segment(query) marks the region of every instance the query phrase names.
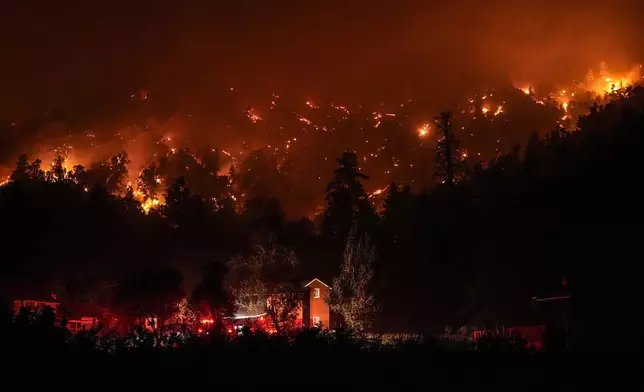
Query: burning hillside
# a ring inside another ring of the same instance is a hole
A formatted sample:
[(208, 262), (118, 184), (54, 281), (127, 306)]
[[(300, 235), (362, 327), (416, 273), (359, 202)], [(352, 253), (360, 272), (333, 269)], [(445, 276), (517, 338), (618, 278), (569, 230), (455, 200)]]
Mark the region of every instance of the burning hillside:
[[(335, 164), (335, 157), (344, 149), (355, 150), (361, 162), (360, 170), (371, 177), (364, 185), (374, 200), (393, 182), (423, 189), (433, 182), (434, 154), (437, 138), (432, 116), (439, 109), (431, 109), (424, 99), (408, 99), (401, 102), (351, 105), (312, 99), (293, 99), (274, 94), (266, 101), (240, 108), (237, 113), (221, 113), (227, 124), (219, 129), (204, 130), (191, 113), (176, 114), (164, 121), (154, 120), (150, 106), (158, 97), (143, 89), (131, 96), (128, 102), (134, 108), (125, 123), (111, 128), (102, 124), (81, 128), (52, 117), (41, 119), (38, 124), (11, 124), (14, 129), (33, 128), (33, 138), (14, 145), (15, 151), (5, 152), (3, 179), (7, 181), (15, 159), (21, 152), (42, 160), (44, 173), (62, 172), (51, 178), (79, 177), (79, 173), (104, 171), (125, 170), (121, 185), (112, 189), (123, 196), (130, 191), (146, 212), (163, 204), (165, 189), (182, 175), (192, 190), (216, 204), (228, 199), (242, 207), (245, 201), (255, 197), (275, 197), (282, 201), (288, 214), (292, 216), (310, 215), (319, 204)], [(492, 88), (472, 95), (453, 107), (455, 128), (463, 146), (462, 158), (470, 164), (481, 162), (486, 163), (511, 149), (514, 143), (523, 143), (532, 131), (546, 132), (557, 126), (574, 129), (578, 117), (586, 113), (593, 103), (601, 104), (618, 95), (627, 94), (627, 89), (642, 80), (641, 65), (623, 73), (612, 73), (603, 62), (597, 71), (592, 70), (580, 81), (548, 91), (535, 83), (515, 82), (513, 87)], [(227, 143), (216, 147), (203, 142), (209, 132), (231, 134)]]

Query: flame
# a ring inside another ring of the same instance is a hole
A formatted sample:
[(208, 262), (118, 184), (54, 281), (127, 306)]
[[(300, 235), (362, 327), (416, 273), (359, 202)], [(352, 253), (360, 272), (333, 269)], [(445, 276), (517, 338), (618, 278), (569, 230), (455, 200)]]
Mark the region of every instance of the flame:
[(246, 115), (251, 122), (256, 123), (262, 120), (262, 118), (254, 108), (251, 108), (246, 110)]
[(421, 137), (423, 137), (430, 133), (431, 128), (430, 124), (426, 123), (424, 124), (422, 124), (417, 130), (418, 135)]
[(377, 189), (371, 193), (368, 197), (368, 198), (372, 198), (382, 194), (384, 192), (388, 189), (388, 186), (385, 186), (385, 187), (378, 189)]

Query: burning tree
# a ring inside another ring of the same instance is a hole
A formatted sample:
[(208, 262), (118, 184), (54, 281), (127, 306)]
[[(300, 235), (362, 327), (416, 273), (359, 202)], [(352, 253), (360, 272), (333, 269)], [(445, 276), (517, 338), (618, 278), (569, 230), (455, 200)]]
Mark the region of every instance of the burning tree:
[(60, 182), (64, 180), (66, 176), (67, 172), (64, 166), (65, 161), (65, 157), (61, 154), (57, 154), (51, 164), (51, 169), (47, 173), (48, 181), (53, 182)]
[(379, 309), (377, 302), (369, 287), (373, 278), (373, 265), (377, 258), (375, 247), (371, 245), (368, 236), (356, 239), (353, 231), (347, 240), (340, 275), (333, 279), (329, 300), (331, 309), (342, 316), (349, 327), (357, 331), (361, 331), (370, 326), (375, 314)]
[(299, 263), (295, 253), (276, 244), (271, 239), (263, 241), (256, 238), (250, 254), (244, 255), (238, 255), (229, 262), (230, 271), (227, 278), (231, 293), (235, 299), (235, 304), (240, 310), (252, 316), (266, 313), (270, 323), (277, 333), (282, 333), (294, 327), (301, 306), (302, 292), (298, 288), (295, 277), (296, 268)]
[(137, 181), (137, 186), (143, 195), (144, 199), (158, 200), (163, 192), (163, 185), (158, 166), (154, 163), (153, 163), (142, 170)]

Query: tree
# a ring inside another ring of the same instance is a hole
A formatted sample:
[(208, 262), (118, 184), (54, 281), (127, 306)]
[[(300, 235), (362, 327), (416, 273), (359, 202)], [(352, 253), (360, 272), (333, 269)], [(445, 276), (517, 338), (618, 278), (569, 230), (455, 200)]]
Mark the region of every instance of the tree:
[(450, 112), (442, 112), (439, 117), (435, 118), (435, 121), (443, 135), (437, 142), (436, 157), (436, 161), (437, 169), (434, 175), (439, 178), (439, 183), (444, 183), (451, 189), (457, 181), (461, 179), (464, 169), (463, 155), (459, 148), (459, 142), (455, 137), (452, 128)]
[(373, 265), (376, 259), (376, 248), (370, 244), (369, 239), (366, 235), (360, 239), (355, 239), (355, 234), (351, 233), (347, 241), (344, 254), (344, 261), (339, 275), (333, 279), (329, 300), (331, 309), (342, 316), (349, 327), (357, 331), (362, 331), (370, 326), (375, 314), (379, 309), (376, 299), (369, 289), (373, 278)]
[(87, 187), (87, 178), (86, 172), (84, 166), (80, 165), (74, 165), (71, 171), (67, 172), (68, 179), (82, 187)]
[(142, 193), (145, 199), (158, 200), (161, 195), (163, 187), (161, 178), (159, 168), (156, 164), (152, 164), (142, 170), (140, 175), (137, 181), (138, 188)]
[(48, 180), (54, 182), (60, 182), (64, 180), (66, 176), (66, 170), (64, 166), (65, 158), (62, 154), (57, 154), (52, 162), (50, 171), (47, 172)]
[(9, 179), (14, 182), (19, 181), (24, 181), (29, 179), (29, 166), (28, 159), (26, 154), (21, 154), (16, 162), (16, 166)]
[(195, 225), (198, 220), (206, 218), (210, 212), (201, 198), (197, 195), (192, 193), (183, 176), (180, 176), (173, 185), (168, 188), (165, 197), (165, 204), (162, 209), (163, 214), (169, 219), (172, 225), (176, 228), (189, 224)]
[(156, 267), (143, 270), (125, 278), (116, 288), (115, 296), (116, 304), (127, 314), (138, 317), (141, 322), (145, 318), (159, 320), (155, 328), (163, 324), (163, 320), (172, 310), (183, 296), (183, 291), (181, 287), (183, 278), (180, 272), (173, 268), (160, 268)]
[(126, 152), (125, 151), (121, 151), (102, 166), (107, 167), (108, 175), (105, 186), (108, 192), (112, 194), (122, 194), (125, 189), (125, 181), (128, 176), (128, 166), (131, 162)]
[(182, 330), (194, 331), (198, 324), (198, 318), (191, 305), (188, 299), (184, 297), (176, 303), (175, 310), (168, 319), (166, 324), (173, 326)]
[(270, 322), (277, 333), (283, 333), (294, 327), (301, 306), (302, 292), (297, 286), (296, 271), (299, 262), (294, 252), (278, 245), (270, 238), (263, 241), (255, 237), (251, 252), (245, 255), (238, 255), (229, 262), (228, 286), (235, 300), (235, 305), (243, 312), (250, 316), (266, 313)]
[(335, 170), (333, 182), (328, 183), (326, 197), (327, 206), (324, 213), (323, 228), (324, 233), (346, 238), (351, 228), (359, 227), (359, 231), (364, 232), (373, 225), (377, 217), (359, 180), (370, 178), (358, 171), (358, 160), (355, 153), (346, 151), (336, 160), (341, 166)]
[(219, 263), (211, 263), (204, 268), (202, 274), (202, 279), (193, 290), (192, 297), (192, 301), (196, 306), (200, 313), (205, 314), (212, 318), (217, 322), (220, 322), (221, 318), (234, 316), (235, 312), (235, 307), (234, 300), (224, 285), (224, 281), (227, 273), (225, 266)]
[(42, 161), (39, 159), (35, 159), (29, 166), (27, 170), (27, 172), (29, 179), (36, 181), (45, 179), (45, 174), (43, 170), (41, 169), (41, 165)]

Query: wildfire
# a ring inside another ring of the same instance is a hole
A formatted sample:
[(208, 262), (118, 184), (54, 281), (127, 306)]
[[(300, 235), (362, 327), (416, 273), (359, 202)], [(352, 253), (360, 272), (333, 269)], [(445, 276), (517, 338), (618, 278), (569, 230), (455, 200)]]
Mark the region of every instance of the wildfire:
[[(599, 77), (596, 77), (591, 68), (588, 73), (584, 81), (573, 86), (564, 88), (555, 93), (548, 94), (539, 98), (535, 97), (534, 91), (531, 86), (521, 85), (515, 83), (515, 87), (524, 93), (531, 96), (535, 103), (546, 106), (549, 101), (554, 99), (566, 114), (570, 107), (570, 102), (581, 93), (590, 94), (601, 99), (608, 95), (618, 93), (625, 88), (636, 84), (642, 82), (643, 78), (641, 74), (641, 65), (630, 70), (624, 73), (616, 73), (609, 71), (605, 62), (601, 62), (599, 69)], [(568, 119), (572, 117), (567, 114), (562, 119)]]
[(145, 200), (145, 201), (141, 203), (141, 207), (145, 213), (149, 213), (149, 211), (153, 209), (158, 208), (161, 203), (159, 199), (153, 199), (149, 198)]
[(251, 122), (256, 123), (262, 120), (262, 117), (260, 117), (256, 110), (252, 108), (246, 110), (246, 115)]
[(377, 189), (371, 193), (368, 197), (368, 198), (372, 198), (382, 194), (384, 192), (388, 189), (388, 186), (386, 186), (383, 188)]
[[(420, 153), (423, 147), (431, 147), (427, 142), (433, 132), (431, 123), (408, 123), (415, 113), (397, 112), (387, 112), (383, 103), (372, 108), (366, 105), (344, 106), (332, 103), (317, 103), (309, 96), (309, 100), (299, 98), (294, 106), (302, 111), (266, 111), (263, 118), (257, 110), (252, 107), (244, 110), (248, 121), (259, 124), (252, 128), (262, 128), (266, 125), (267, 140), (239, 140), (211, 152), (221, 151), (222, 165), (214, 175), (227, 176), (231, 171), (236, 173), (251, 151), (265, 148), (274, 154), (277, 170), (281, 172), (281, 165), (289, 155), (299, 159), (298, 153), (306, 154), (316, 143), (318, 137), (333, 137), (344, 142), (340, 135), (348, 124), (352, 126), (352, 132), (363, 132), (363, 137), (354, 139), (361, 142), (360, 151), (363, 163), (368, 162), (365, 172), (384, 174), (384, 178), (378, 178), (376, 174), (374, 188), (394, 180), (399, 181), (398, 173), (404, 168), (419, 167), (416, 153), (395, 151), (398, 158), (391, 158), (386, 150), (398, 148), (391, 142), (398, 135), (390, 132), (409, 133), (419, 146), (410, 147)], [(555, 119), (573, 126), (579, 112), (587, 103), (578, 99), (587, 99), (592, 94), (600, 99), (608, 94), (623, 94), (623, 88), (642, 82), (641, 66), (623, 74), (610, 72), (603, 63), (596, 77), (591, 71), (583, 82), (562, 85), (553, 91), (536, 91), (538, 84), (526, 83), (515, 83), (514, 87), (536, 104), (560, 110)], [(512, 102), (503, 101), (503, 93), (489, 89), (466, 97), (469, 103), (459, 108), (459, 120), (465, 118), (458, 128), (465, 135), (475, 136), (475, 132), (467, 127), (467, 120), (483, 117), (483, 121), (513, 120), (505, 115), (511, 113), (514, 107)], [(98, 153), (80, 153), (90, 145), (94, 148), (103, 142), (106, 146), (108, 142), (88, 129), (82, 133), (83, 140), (66, 139), (63, 147), (54, 149), (55, 155), (63, 158), (62, 165), (66, 172), (72, 170), (75, 164), (82, 164), (89, 168), (91, 162), (85, 159)], [(190, 145), (174, 127), (171, 139), (166, 128), (161, 132), (164, 136), (155, 142), (166, 146), (152, 155), (157, 160), (164, 155), (159, 151), (166, 151), (166, 157), (186, 158), (186, 154), (203, 167), (207, 167), (205, 158), (186, 151), (188, 146), (197, 151), (199, 146)], [(165, 202), (160, 190), (174, 181), (165, 173), (147, 180), (158, 185), (155, 196), (138, 188), (136, 178), (130, 178), (135, 198), (145, 213), (161, 207)], [(228, 181), (225, 198), (234, 200), (236, 205), (243, 205), (246, 197), (231, 176)], [(118, 129), (110, 133), (119, 144), (137, 142), (137, 146), (143, 145), (125, 129)], [(466, 145), (473, 150), (473, 158), (486, 159), (490, 151), (479, 151), (480, 146)], [(280, 96), (273, 94), (261, 108), (283, 104)], [(369, 192), (369, 198), (376, 197), (386, 191), (387, 187)], [(313, 167), (311, 175), (323, 181), (325, 175)], [(10, 181), (3, 170), (0, 180), (0, 187)], [(325, 151), (318, 159), (331, 160), (330, 152)], [(147, 129), (147, 125), (133, 124), (137, 131)], [(390, 107), (407, 107), (411, 100)], [(43, 170), (51, 170), (50, 162), (44, 161)], [(137, 164), (152, 157), (138, 156)], [(222, 201), (218, 198), (209, 198), (215, 205)], [(459, 156), (465, 160), (469, 153), (462, 151)], [(129, 172), (134, 173), (141, 167), (131, 166)], [(230, 132), (235, 133), (234, 125), (228, 125)], [(501, 147), (497, 144), (496, 153), (500, 154)], [(288, 122), (281, 122), (284, 116), (288, 116)], [(348, 119), (351, 123), (342, 125)], [(190, 170), (187, 163), (184, 170)], [(375, 127), (379, 132), (372, 132)]]
[(423, 137), (430, 133), (431, 128), (430, 124), (426, 123), (424, 124), (422, 124), (417, 130), (418, 135), (421, 137)]

